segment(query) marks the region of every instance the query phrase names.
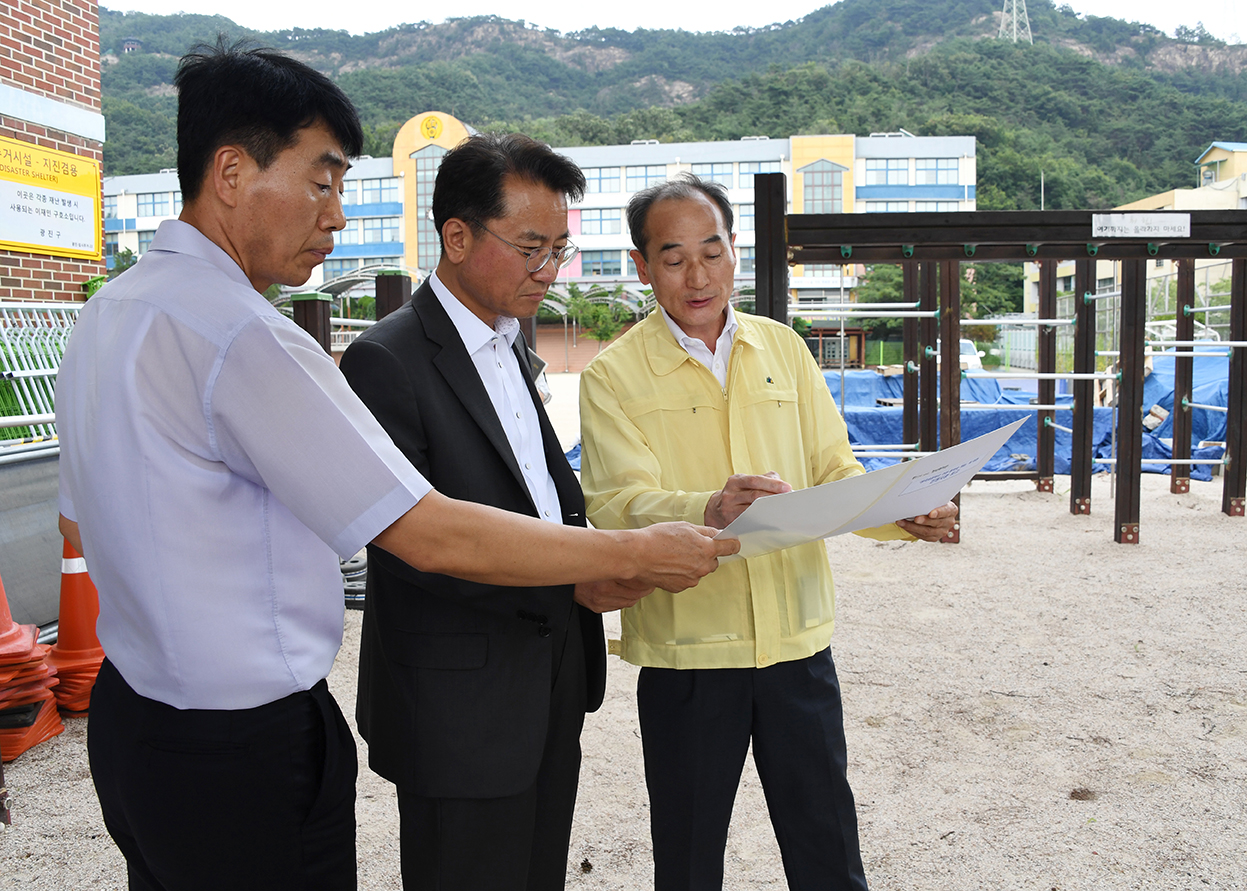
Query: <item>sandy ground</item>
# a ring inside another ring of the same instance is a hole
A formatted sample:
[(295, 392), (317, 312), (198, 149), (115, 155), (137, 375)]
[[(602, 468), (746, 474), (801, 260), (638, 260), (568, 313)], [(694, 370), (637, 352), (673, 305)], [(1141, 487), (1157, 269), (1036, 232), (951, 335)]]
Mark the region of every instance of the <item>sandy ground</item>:
[[(1193, 483), (1190, 495), (1169, 495), (1167, 477), (1144, 474), (1140, 545), (1116, 545), (1112, 539), (1113, 503), (1106, 475), (1096, 478), (1092, 516), (1070, 515), (1067, 478), (1058, 478), (1056, 494), (1039, 494), (1029, 482), (974, 483), (963, 493), (961, 544), (877, 543), (847, 535), (828, 544), (838, 588), (838, 626), (832, 645), (844, 687), (851, 779), (857, 796), (867, 873), (874, 889), (1167, 889), (1246, 889), (1247, 874), (1247, 522), (1220, 514), (1221, 482)], [(0, 887), (56, 890), (124, 888), (124, 864), (102, 827), (84, 755), (87, 719), (70, 719), (65, 733), (4, 767), (14, 801), (14, 827), (0, 834)], [(635, 668), (612, 658), (607, 702), (586, 724), (580, 796), (569, 861), (569, 889), (644, 889), (651, 884), (647, 810), (634, 705)], [(726, 889), (780, 889), (786, 886), (757, 775), (747, 763), (728, 844)], [(363, 768), (358, 787), (360, 886), (364, 889), (399, 889), (396, 806), (392, 786)], [(349, 716), (353, 710), (360, 614), (347, 613), (346, 641), (329, 682)], [(567, 445), (574, 441), (574, 375), (552, 375), (552, 415)]]

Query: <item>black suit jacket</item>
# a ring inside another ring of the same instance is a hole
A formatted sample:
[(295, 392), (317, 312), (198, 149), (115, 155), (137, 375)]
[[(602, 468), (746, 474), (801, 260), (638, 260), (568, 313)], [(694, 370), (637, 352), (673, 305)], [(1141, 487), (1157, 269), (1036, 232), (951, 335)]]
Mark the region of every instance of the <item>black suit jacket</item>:
[[(517, 588), (486, 585), (420, 571), (371, 545), (361, 646), (357, 714), (359, 730), (368, 743), (370, 767), (408, 792), (431, 797), (500, 797), (519, 793), (535, 782), (546, 737), (552, 674), (552, 647), (572, 621), (580, 623), (585, 652), (587, 712), (601, 705), (605, 684), (605, 655), (601, 616), (572, 603), (573, 586)], [(426, 281), (407, 304), (362, 334), (344, 353), (340, 367), (352, 386), (414, 466), (444, 495), (534, 516), (537, 512), (493, 405), (451, 320)], [(585, 525), (583, 495), (534, 389), (522, 336), (515, 344), (540, 421), (548, 467), (557, 489), (566, 525)]]

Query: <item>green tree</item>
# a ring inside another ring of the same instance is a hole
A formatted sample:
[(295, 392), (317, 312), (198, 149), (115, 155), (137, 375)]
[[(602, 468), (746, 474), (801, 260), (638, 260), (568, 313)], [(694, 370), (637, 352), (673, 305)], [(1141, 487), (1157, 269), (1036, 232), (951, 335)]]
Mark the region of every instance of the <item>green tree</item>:
[[(901, 302), (903, 298), (903, 272), (900, 266), (889, 264), (880, 264), (867, 267), (865, 275), (861, 278), (854, 292), (857, 303), (872, 304)], [(894, 318), (861, 319), (861, 326), (872, 339), (883, 340), (893, 335), (901, 335), (904, 319)]]
[(602, 344), (610, 341), (618, 335), (623, 327), (623, 322), (614, 310), (612, 304), (591, 304), (585, 318), (585, 334), (598, 342), (598, 351), (600, 352)]
[(118, 252), (114, 256), (114, 263), (112, 268), (108, 270), (107, 277), (110, 281), (114, 279), (130, 268), (137, 262), (138, 258), (128, 247)]

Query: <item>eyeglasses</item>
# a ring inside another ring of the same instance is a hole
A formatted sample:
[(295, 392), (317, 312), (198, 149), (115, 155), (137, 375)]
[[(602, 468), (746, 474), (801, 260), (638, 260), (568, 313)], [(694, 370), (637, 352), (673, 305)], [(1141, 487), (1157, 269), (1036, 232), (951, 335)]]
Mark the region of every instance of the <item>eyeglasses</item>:
[(559, 249), (547, 248), (525, 249), (499, 236), (479, 221), (473, 219), (474, 223), (500, 241), (516, 250), (526, 258), (526, 270), (532, 275), (543, 269), (553, 258), (556, 270), (564, 269), (580, 251), (578, 247), (570, 243)]

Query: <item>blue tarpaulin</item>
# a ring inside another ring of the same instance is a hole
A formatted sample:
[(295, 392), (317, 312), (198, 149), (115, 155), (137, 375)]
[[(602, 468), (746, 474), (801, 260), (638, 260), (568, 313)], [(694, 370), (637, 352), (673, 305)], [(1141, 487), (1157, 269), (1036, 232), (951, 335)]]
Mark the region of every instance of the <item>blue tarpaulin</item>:
[[(962, 377), (961, 388), (962, 406), (960, 416), (962, 442), (986, 434), (1022, 417), (1030, 417), (984, 467), (984, 472), (1036, 470), (1037, 440), (1037, 412), (1026, 407), (1036, 392), (1035, 380), (1005, 379), (1003, 390), (999, 379)], [(885, 376), (870, 370), (844, 371), (842, 411), (854, 446), (891, 445), (902, 443), (902, 407), (878, 405), (877, 400), (903, 398), (904, 375)], [(1193, 358), (1193, 403), (1225, 407), (1228, 403), (1228, 357)], [(1225, 441), (1227, 413), (1192, 407), (1192, 459), (1216, 460), (1224, 456), (1221, 447), (1197, 448), (1199, 441)], [(1156, 404), (1172, 413), (1174, 372), (1173, 354), (1155, 354), (1152, 373), (1144, 380), (1144, 411)], [(1098, 407), (1093, 410), (1093, 455), (1098, 458), (1113, 457), (1113, 409)], [(1143, 430), (1142, 458), (1171, 459), (1172, 416), (1153, 431)], [(1072, 435), (1058, 428), (1055, 432), (1054, 469), (1058, 475), (1071, 472)], [(841, 371), (824, 371), (825, 380), (837, 406), (841, 401)], [(899, 458), (865, 458), (861, 461), (868, 471), (891, 465)], [(1210, 465), (1191, 465), (1189, 476), (1198, 480), (1211, 480)], [(1057, 410), (1054, 423), (1067, 428), (1072, 425), (1072, 411)], [(574, 469), (580, 470), (580, 444), (566, 454)], [(1143, 464), (1143, 472), (1169, 473), (1169, 464)], [(1072, 405), (1072, 397), (1058, 394), (1056, 404)], [(1102, 462), (1092, 466), (1096, 471), (1107, 472), (1112, 465)]]

